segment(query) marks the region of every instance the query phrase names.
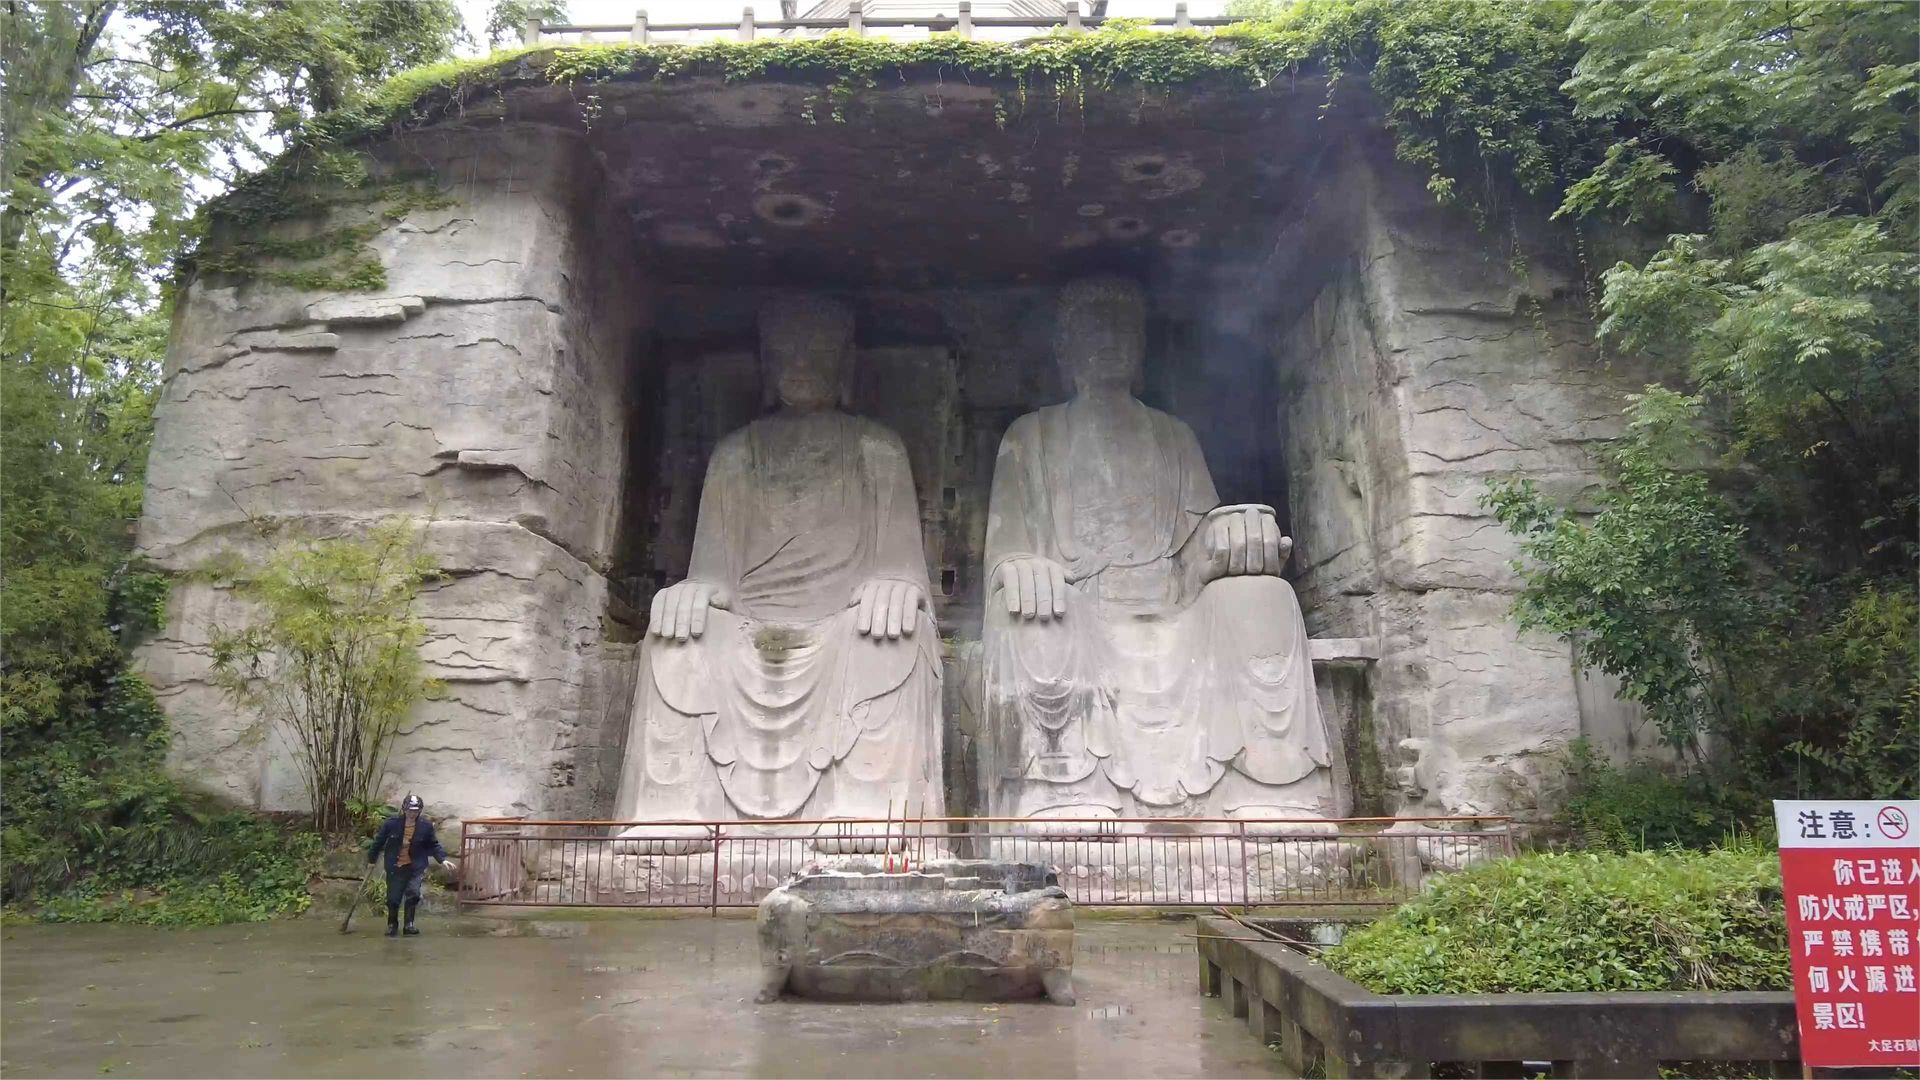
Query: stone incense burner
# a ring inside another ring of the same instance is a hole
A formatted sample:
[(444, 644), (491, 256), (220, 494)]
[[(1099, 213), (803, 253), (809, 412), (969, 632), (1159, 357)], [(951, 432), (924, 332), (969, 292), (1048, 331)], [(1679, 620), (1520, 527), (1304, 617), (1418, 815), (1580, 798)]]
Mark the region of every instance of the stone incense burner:
[(774, 1001), (784, 992), (803, 997), (833, 1000), (900, 1001), (947, 999), (994, 1001), (1044, 997), (1058, 1004), (1072, 1004), (1073, 907), (1052, 871), (1040, 865), (976, 860), (935, 861), (914, 872), (888, 872), (867, 864), (805, 873), (769, 894), (759, 905), (758, 918), (763, 978), (758, 1001)]

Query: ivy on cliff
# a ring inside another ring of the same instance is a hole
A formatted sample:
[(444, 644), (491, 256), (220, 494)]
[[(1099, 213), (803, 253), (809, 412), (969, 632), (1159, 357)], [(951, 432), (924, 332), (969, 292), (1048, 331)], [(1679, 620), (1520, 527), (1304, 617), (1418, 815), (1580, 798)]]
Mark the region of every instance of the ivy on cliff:
[[(1252, 90), (1323, 79), (1330, 103), (1345, 80), (1362, 78), (1383, 101), (1401, 156), (1430, 170), (1429, 188), (1442, 200), (1458, 199), (1484, 222), (1519, 192), (1550, 196), (1600, 158), (1604, 126), (1579, 116), (1559, 90), (1578, 56), (1565, 35), (1576, 6), (1565, 4), (1493, 5), (1462, 0), (1406, 4), (1383, 0), (1334, 0), (1291, 5), (1275, 16), (1208, 33), (1162, 33), (1120, 23), (1093, 33), (1054, 35), (1016, 42), (977, 41), (943, 33), (918, 41), (896, 41), (837, 33), (818, 38), (672, 44), (597, 44), (511, 49), (478, 59), (446, 62), (401, 73), (370, 94), (307, 121), (294, 148), (217, 205), (233, 234), (292, 218), (328, 219), (311, 192), (353, 188), (331, 178), (352, 165), (355, 144), (455, 117), (469, 105), (519, 86), (564, 84), (581, 99), (583, 120), (590, 122), (600, 85), (616, 82), (666, 82), (691, 78), (795, 81), (820, 85), (820, 108), (809, 107), (808, 119), (846, 120), (846, 106), (864, 89), (926, 77), (998, 85), (1002, 123), (1019, 115), (1035, 99), (1083, 101), (1088, 90), (1130, 87), (1158, 93), (1189, 85)], [(378, 289), (385, 274), (363, 243), (345, 233), (356, 225), (323, 227), (317, 236), (340, 242), (316, 265), (291, 265), (243, 242), (209, 243), (182, 268), (237, 274), (303, 287)]]

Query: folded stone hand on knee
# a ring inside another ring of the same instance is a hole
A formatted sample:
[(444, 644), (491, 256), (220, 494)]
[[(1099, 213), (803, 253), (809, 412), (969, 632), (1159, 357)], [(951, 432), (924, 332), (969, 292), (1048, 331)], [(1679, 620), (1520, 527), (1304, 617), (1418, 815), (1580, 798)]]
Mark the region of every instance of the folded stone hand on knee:
[(655, 593), (651, 606), (648, 633), (656, 637), (684, 641), (702, 636), (707, 626), (709, 608), (727, 609), (732, 601), (724, 588), (711, 583), (688, 580)]
[(927, 606), (927, 595), (923, 588), (913, 583), (888, 579), (876, 579), (855, 587), (848, 606), (857, 608), (856, 627), (858, 634), (876, 639), (895, 639), (912, 636), (917, 628), (919, 612)]
[(1272, 508), (1261, 505), (1237, 505), (1219, 508), (1209, 513), (1199, 527), (1204, 536), (1205, 578), (1209, 580), (1230, 576), (1279, 575), (1291, 551), (1292, 539), (1282, 535)]
[(1069, 591), (1065, 569), (1058, 563), (1036, 556), (1021, 556), (1006, 560), (1000, 565), (994, 586), (1000, 590), (1008, 614), (1043, 621), (1064, 618)]

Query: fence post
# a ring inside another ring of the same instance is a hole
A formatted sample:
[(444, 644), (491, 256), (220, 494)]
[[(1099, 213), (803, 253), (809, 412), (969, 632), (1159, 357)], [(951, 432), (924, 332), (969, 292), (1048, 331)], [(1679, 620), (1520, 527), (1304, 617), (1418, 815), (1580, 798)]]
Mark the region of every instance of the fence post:
[(1065, 7), (1066, 30), (1071, 33), (1077, 33), (1082, 31), (1083, 27), (1081, 19), (1080, 6), (1078, 0), (1067, 0)]
[(723, 827), (718, 825), (709, 826), (713, 834), (713, 857), (711, 865), (710, 892), (710, 917), (717, 917), (719, 893), (720, 861), (720, 850), (722, 841)]
[(738, 31), (740, 41), (747, 42), (754, 40), (755, 30), (754, 12), (752, 6), (744, 7)]
[(522, 31), (523, 45), (530, 47), (540, 44), (543, 21), (539, 18), (531, 18), (525, 24)]
[(474, 864), (470, 861), (476, 829), (463, 823), (460, 843), (459, 866), (460, 875), (455, 883), (456, 897), (462, 903), (466, 903), (471, 871), (468, 869)]
[(959, 0), (956, 30), (962, 39), (971, 39), (973, 35), (973, 21), (971, 0)]
[(1182, 31), (1191, 30), (1193, 26), (1186, 0), (1179, 0), (1175, 6), (1174, 29)]
[(863, 35), (863, 7), (862, 0), (849, 0), (848, 29), (853, 35)]
[(1243, 911), (1251, 907), (1252, 864), (1248, 857), (1246, 829), (1246, 824), (1243, 820), (1238, 826), (1240, 855), (1242, 862), (1242, 901)]
[(648, 15), (646, 10), (642, 9), (636, 12), (630, 36), (630, 40), (634, 43), (641, 44), (649, 43), (650, 34), (648, 22)]

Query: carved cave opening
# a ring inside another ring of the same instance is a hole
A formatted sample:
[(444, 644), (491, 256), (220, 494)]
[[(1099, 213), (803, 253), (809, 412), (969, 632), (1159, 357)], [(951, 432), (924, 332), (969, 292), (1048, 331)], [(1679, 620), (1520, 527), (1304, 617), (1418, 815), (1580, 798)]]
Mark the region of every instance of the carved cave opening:
[[(1395, 159), (1393, 137), (1365, 86), (1305, 78), (1266, 85), (1045, 89), (969, 82), (956, 71), (918, 70), (843, 93), (790, 72), (747, 80), (520, 81), (365, 143), (381, 179), (436, 182), (447, 199), (389, 222), (357, 196), (331, 192), (339, 226), (373, 226), (387, 282), (380, 295), (340, 294), (209, 273), (182, 291), (147, 476), (139, 548), (160, 567), (188, 572), (271, 516), (329, 535), (358, 521), (425, 512), (447, 578), (422, 596), (426, 662), (449, 692), (421, 706), (393, 755), (394, 783), (462, 816), (606, 815), (626, 762), (641, 631), (652, 592), (686, 574), (703, 476), (717, 439), (761, 413), (755, 314), (765, 297), (788, 290), (824, 291), (856, 309), (861, 372), (850, 408), (893, 429), (908, 448), (943, 647), (948, 807), (977, 811), (970, 733), (977, 731), (984, 522), (998, 442), (1015, 417), (1066, 398), (1052, 353), (1052, 320), (1062, 285), (1093, 273), (1124, 273), (1145, 287), (1151, 335), (1141, 397), (1192, 427), (1222, 499), (1272, 503), (1295, 542), (1288, 574), (1304, 612), (1323, 715), (1344, 744), (1355, 811), (1530, 814), (1549, 803), (1559, 749), (1582, 734), (1625, 755), (1644, 726), (1606, 681), (1575, 670), (1564, 644), (1518, 630), (1510, 618), (1516, 548), (1480, 499), (1493, 478), (1531, 478), (1556, 498), (1581, 499), (1603, 480), (1590, 448), (1618, 435), (1623, 396), (1648, 379), (1636, 366), (1597, 356), (1575, 261), (1539, 208), (1518, 204), (1495, 230), (1435, 201), (1424, 169)], [(221, 589), (183, 575), (171, 596), (167, 633), (142, 648), (140, 663), (173, 720), (173, 768), (205, 789), (248, 805), (292, 809), (301, 799), (286, 750), (225, 698), (208, 673), (207, 629), (232, 617)], [(304, 219), (272, 227), (282, 242), (311, 236)]]
[(902, 436), (911, 458), (938, 625), (947, 644), (948, 804), (962, 812), (973, 804), (964, 650), (981, 636), (986, 519), (997, 446), (1016, 417), (1067, 399), (1052, 348), (1059, 286), (1089, 274), (1120, 274), (1142, 283), (1149, 300), (1149, 343), (1140, 399), (1183, 420), (1195, 431), (1223, 501), (1269, 503), (1291, 534), (1285, 395), (1293, 390), (1274, 352), (1337, 268), (1312, 241), (1337, 213), (1322, 196), (1329, 134), (1306, 95), (1090, 97), (1073, 116), (1037, 106), (1004, 127), (993, 125), (978, 94), (930, 107), (928, 94), (871, 94), (870, 112), (835, 127), (761, 124), (795, 88), (774, 85), (712, 92), (701, 119), (615, 125), (589, 134), (612, 221), (601, 252), (644, 286), (648, 313), (631, 343), (624, 493), (613, 552), (606, 629), (619, 640), (639, 639), (653, 593), (686, 576), (705, 468), (718, 440), (764, 413), (755, 312), (771, 295), (817, 290), (856, 310), (858, 360), (851, 412), (878, 420)]

